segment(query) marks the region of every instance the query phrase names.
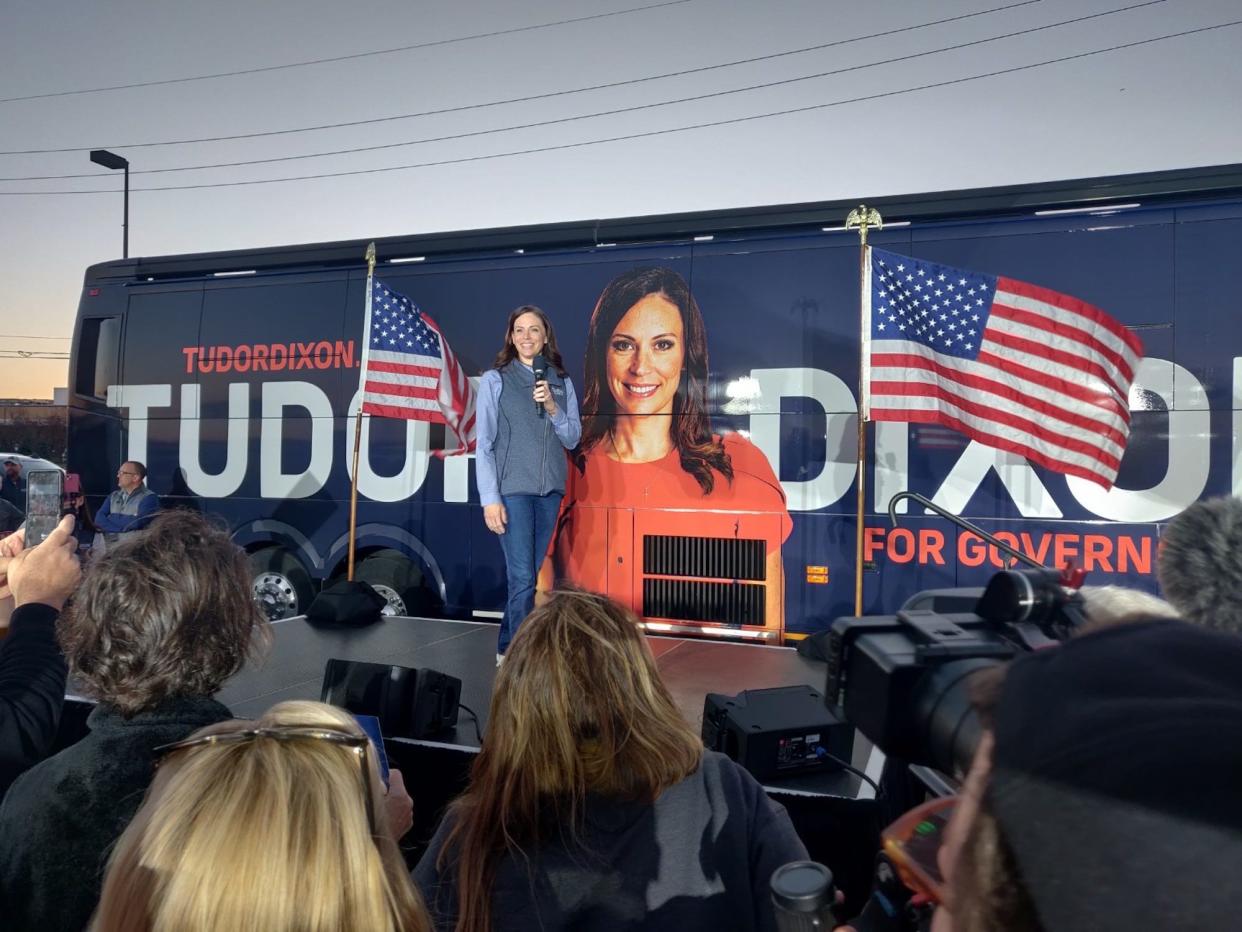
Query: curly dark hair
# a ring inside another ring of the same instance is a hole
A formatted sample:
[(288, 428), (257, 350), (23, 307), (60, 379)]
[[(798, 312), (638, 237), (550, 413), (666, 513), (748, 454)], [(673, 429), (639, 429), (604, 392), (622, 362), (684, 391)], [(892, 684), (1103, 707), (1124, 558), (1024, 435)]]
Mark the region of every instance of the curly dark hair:
[(87, 694), (116, 708), (126, 717), (151, 709), (171, 698), (212, 696), (242, 666), (251, 650), (267, 646), (271, 630), (252, 596), (247, 558), (223, 529), (193, 511), (178, 510), (159, 514), (147, 529), (126, 535), (88, 568), (81, 586), (58, 623), (58, 636), (74, 676)]

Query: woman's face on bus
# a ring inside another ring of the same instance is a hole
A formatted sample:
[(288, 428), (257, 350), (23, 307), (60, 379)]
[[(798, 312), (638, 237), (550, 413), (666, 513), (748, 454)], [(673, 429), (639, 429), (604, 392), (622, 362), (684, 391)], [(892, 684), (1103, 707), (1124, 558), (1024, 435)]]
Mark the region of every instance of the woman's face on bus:
[(531, 365), (536, 355), (540, 353), (546, 344), (546, 335), (543, 323), (539, 316), (532, 312), (527, 312), (518, 316), (514, 321), (511, 337), (514, 346), (521, 361), (527, 365)]
[(606, 358), (607, 379), (618, 413), (629, 415), (670, 414), (681, 377), (684, 359), (684, 328), (678, 308), (663, 295), (658, 293), (645, 296), (631, 307), (618, 323), (610, 338)]

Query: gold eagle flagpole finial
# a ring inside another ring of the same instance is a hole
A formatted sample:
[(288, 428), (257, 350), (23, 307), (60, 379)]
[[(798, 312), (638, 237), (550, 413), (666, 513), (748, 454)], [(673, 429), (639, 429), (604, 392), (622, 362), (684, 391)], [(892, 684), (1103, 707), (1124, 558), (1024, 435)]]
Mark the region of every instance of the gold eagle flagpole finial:
[(853, 209), (847, 216), (845, 225), (847, 230), (858, 228), (861, 244), (864, 248), (867, 244), (867, 233), (869, 228), (882, 229), (883, 223), (880, 213), (874, 208), (869, 208), (863, 203), (857, 208)]

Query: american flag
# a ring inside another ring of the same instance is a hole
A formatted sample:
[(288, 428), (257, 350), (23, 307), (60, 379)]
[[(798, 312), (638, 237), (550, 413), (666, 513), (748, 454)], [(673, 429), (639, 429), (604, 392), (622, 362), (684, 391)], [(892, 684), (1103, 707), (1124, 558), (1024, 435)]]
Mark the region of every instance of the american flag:
[(475, 390), (436, 323), (403, 295), (373, 278), (368, 319), (369, 331), (365, 343), (367, 349), (361, 376), (363, 396), (362, 412), (387, 417), (443, 423), (455, 437), (458, 448), (444, 453), (449, 455), (471, 451), (475, 449)]
[(864, 297), (864, 411), (872, 420), (932, 423), (949, 426), (986, 445), (1021, 455), (1051, 470), (1088, 479), (1108, 488), (1114, 483), (1129, 433), (1129, 390), (1143, 350), (1137, 337), (1101, 310), (1078, 299), (1042, 287), (999, 276), (987, 275), (870, 248)]

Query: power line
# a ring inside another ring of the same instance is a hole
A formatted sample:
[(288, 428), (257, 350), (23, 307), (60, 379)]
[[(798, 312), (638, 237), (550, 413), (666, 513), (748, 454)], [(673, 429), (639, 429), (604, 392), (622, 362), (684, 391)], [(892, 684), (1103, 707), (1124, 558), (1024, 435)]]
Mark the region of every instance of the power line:
[(9, 359), (39, 359), (66, 360), (70, 358), (69, 352), (58, 352), (31, 350), (30, 351), (5, 349), (0, 351), (0, 358)]
[[(175, 172), (249, 166), (376, 151), (487, 136), (492, 134), (552, 126), (601, 117), (607, 117), (699, 101), (819, 79), (944, 53), (1047, 30), (1166, 2), (1166, 0), (1145, 0), (1132, 5), (986, 38), (968, 41), (954, 45), (808, 75), (771, 81), (727, 90), (710, 92), (669, 100), (623, 107), (577, 115), (405, 141), (293, 155), (175, 167), (132, 171), (131, 175), (161, 174)], [(0, 178), (0, 182), (11, 182), (37, 180), (58, 180), (99, 177), (99, 172), (57, 175)]]
[[(108, 143), (101, 148), (116, 149), (147, 148), (249, 139), (353, 127), (468, 111), (614, 88), (761, 62), (899, 34), (950, 23), (1042, 2), (1042, 0), (1021, 0), (1014, 3), (971, 13), (790, 50), (710, 65), (606, 83), (484, 102), (374, 118), (283, 129), (185, 139), (131, 143)], [(0, 155), (56, 154), (83, 151), (87, 146), (19, 150), (0, 150)], [(1151, 0), (1153, 4), (1166, 0)]]
[(79, 95), (192, 82), (290, 69), (403, 52), (513, 34), (646, 11), (688, 3), (693, 0), (665, 0), (655, 4), (531, 25), (431, 41), (398, 47), (247, 69), (109, 86), (0, 98), (0, 104), (13, 102)]
[[(1242, 25), (1242, 19), (1164, 35), (1028, 64), (901, 89), (782, 110), (663, 129), (576, 142), (388, 167), (329, 172), (279, 178), (130, 189), (143, 192), (194, 190), (247, 186), (383, 173), (395, 171), (469, 163), (523, 155), (580, 148), (616, 142), (647, 138), (803, 113), (888, 98), (921, 91), (947, 87), (1092, 57), (1096, 55), (1139, 47), (1163, 41)], [(119, 193), (114, 189), (96, 190), (1, 192), (0, 196), (91, 195)]]
[(0, 338), (28, 339), (43, 340), (62, 340), (67, 341), (71, 339), (70, 337), (51, 336), (47, 336), (23, 334), (0, 334)]

